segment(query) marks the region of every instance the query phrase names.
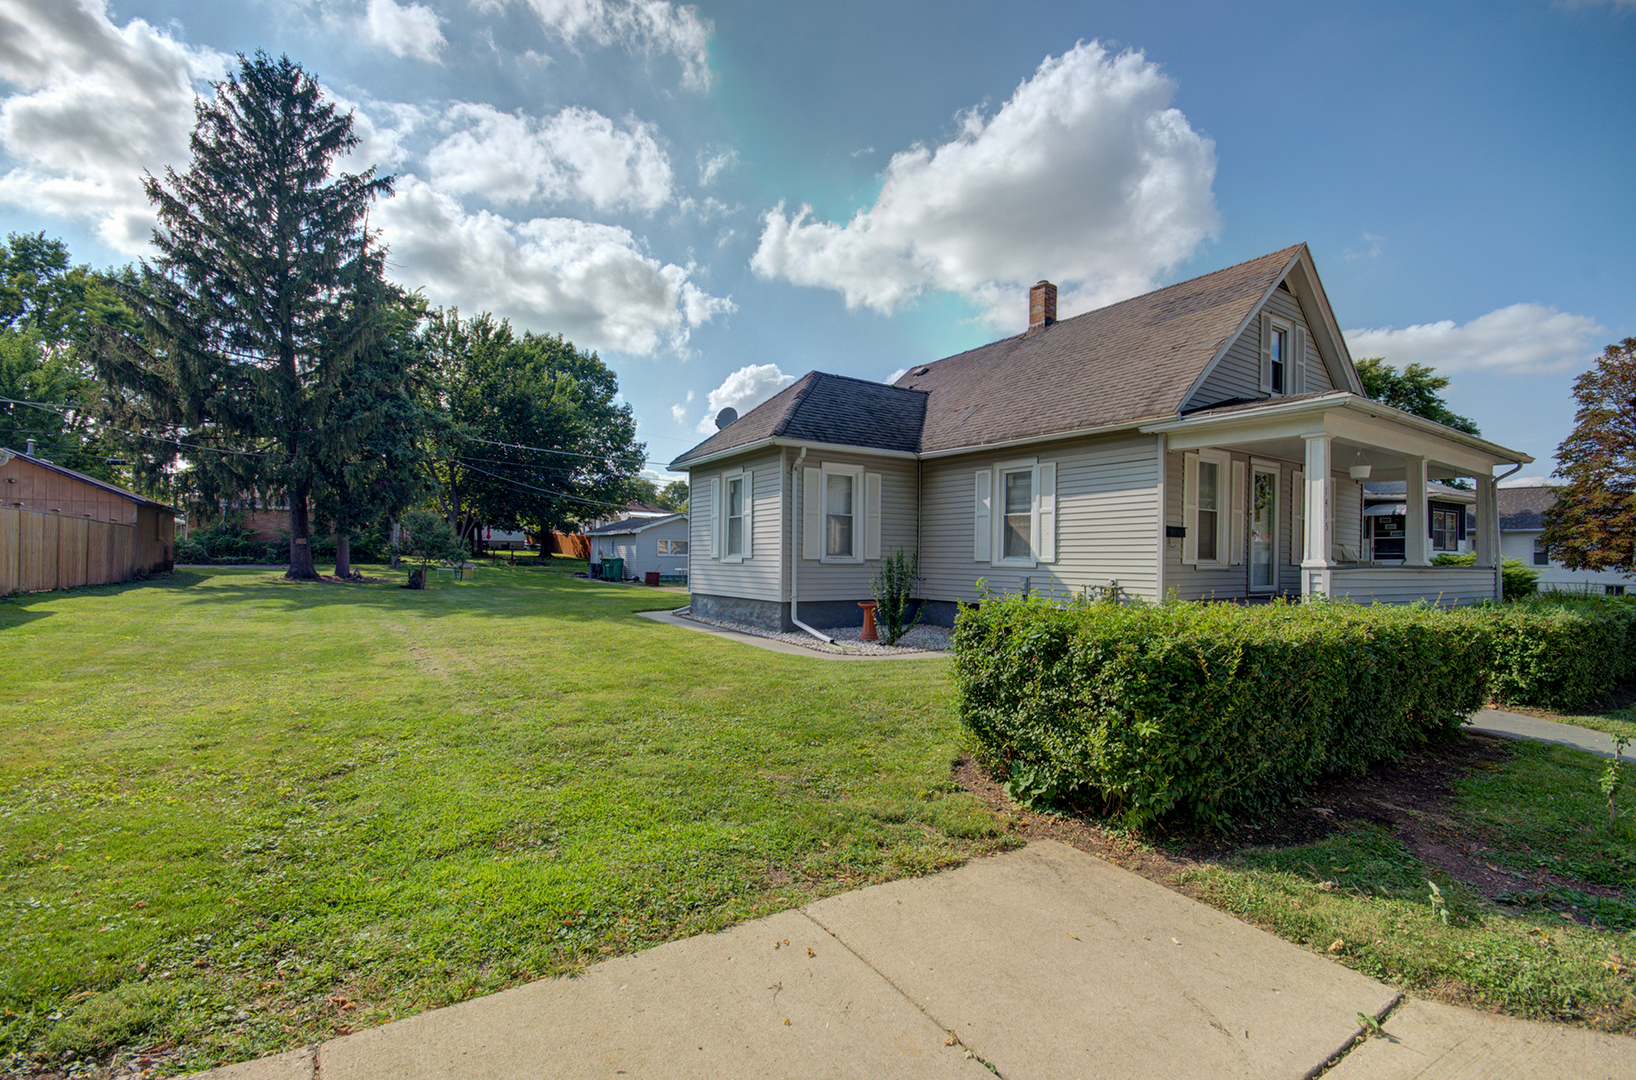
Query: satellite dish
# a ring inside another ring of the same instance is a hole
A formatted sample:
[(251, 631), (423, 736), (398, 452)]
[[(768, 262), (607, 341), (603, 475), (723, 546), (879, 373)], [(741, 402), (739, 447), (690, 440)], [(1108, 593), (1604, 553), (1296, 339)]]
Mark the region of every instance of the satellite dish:
[(722, 409), (717, 415), (715, 421), (718, 430), (723, 429), (733, 423), (738, 419), (738, 414), (735, 408), (729, 406)]

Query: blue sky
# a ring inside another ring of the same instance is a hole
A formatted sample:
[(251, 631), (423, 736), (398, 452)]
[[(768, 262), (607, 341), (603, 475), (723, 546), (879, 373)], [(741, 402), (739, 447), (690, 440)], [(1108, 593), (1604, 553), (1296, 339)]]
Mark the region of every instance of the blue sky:
[(1021, 329), (1028, 283), (1045, 276), (1060, 284), (1066, 315), (1306, 240), (1355, 355), (1428, 363), (1454, 378), (1448, 400), (1492, 438), (1541, 459), (1522, 475), (1543, 476), (1572, 422), (1571, 380), (1608, 344), (1636, 332), (1636, 0), (1497, 0), (1468, 4), (749, 3), (604, 0), (0, 0), (0, 229), (65, 236), (77, 260), (108, 266), (144, 256), (150, 221), (137, 176), (185, 162), (192, 98), (244, 51), (287, 52), (354, 110), (364, 142), (357, 161), (398, 175), (398, 193), (372, 216), (392, 250), (392, 276), (438, 303), (501, 313), (523, 328), (564, 333), (614, 366), (656, 463), (696, 443), (720, 405), (747, 408), (811, 368), (875, 379)]

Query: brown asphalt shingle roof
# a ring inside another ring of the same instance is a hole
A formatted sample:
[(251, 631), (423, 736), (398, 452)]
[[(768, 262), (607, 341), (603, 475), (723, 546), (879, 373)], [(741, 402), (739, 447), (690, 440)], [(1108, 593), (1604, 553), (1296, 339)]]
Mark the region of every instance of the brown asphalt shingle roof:
[(923, 453), (987, 444), (1176, 414), (1198, 377), (1266, 293), (1278, 284), (1300, 245), (1055, 323), (1036, 334), (1012, 337), (909, 371), (895, 385), (927, 391), (930, 395), (921, 444)]
[(1011, 337), (907, 371), (893, 386), (813, 372), (673, 461), (671, 467), (775, 437), (924, 453), (979, 446), (1178, 414), (1188, 392), (1264, 296), (1275, 287), (1303, 246), (1298, 245), (1058, 322), (1035, 333)]

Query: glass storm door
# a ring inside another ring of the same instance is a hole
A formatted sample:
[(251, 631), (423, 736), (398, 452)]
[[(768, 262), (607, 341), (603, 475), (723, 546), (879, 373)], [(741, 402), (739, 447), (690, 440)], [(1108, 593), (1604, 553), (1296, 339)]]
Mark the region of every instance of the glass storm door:
[(1271, 591), (1276, 588), (1278, 563), (1277, 552), (1277, 521), (1278, 471), (1267, 471), (1257, 468), (1252, 473), (1253, 515), (1251, 525), (1250, 569), (1252, 590)]

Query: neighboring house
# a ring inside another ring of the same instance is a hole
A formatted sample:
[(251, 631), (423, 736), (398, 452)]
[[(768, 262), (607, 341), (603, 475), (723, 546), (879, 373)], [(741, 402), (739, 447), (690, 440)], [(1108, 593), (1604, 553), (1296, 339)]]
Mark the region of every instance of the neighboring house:
[(0, 449), (0, 595), (121, 582), (142, 574), (169, 571), (174, 565), (175, 509), (31, 454)]
[(663, 516), (635, 516), (598, 527), (585, 534), (590, 546), (590, 562), (600, 564), (604, 558), (619, 558), (624, 560), (622, 575), (627, 579), (642, 580), (647, 573), (656, 571), (665, 576), (687, 576), (689, 567), (690, 533), (688, 515), (668, 513)]
[[(1370, 400), (1364, 393), (1307, 248), (1300, 245), (1066, 320), (1055, 320), (1056, 287), (1042, 281), (1031, 290), (1028, 332), (907, 371), (891, 387), (814, 371), (670, 463), (690, 476), (693, 608), (703, 614), (787, 629), (803, 618), (830, 626), (856, 623), (878, 559), (898, 548), (918, 552), (924, 615), (943, 624), (989, 589), (1066, 596), (1111, 589), (1146, 599), (1254, 599), (1283, 594), (1404, 602), (1423, 597), (1462, 604), (1500, 596), (1493, 469), (1532, 460), (1529, 456)], [(1427, 481), (1476, 477), (1475, 567), (1430, 567)], [(1363, 476), (1406, 482), (1404, 553), (1389, 565), (1364, 559)]]
[[(1401, 480), (1364, 483), (1364, 519), (1363, 556), (1365, 560), (1383, 563), (1400, 563), (1405, 559), (1406, 543), (1405, 483)], [(1458, 488), (1435, 482), (1428, 482), (1425, 520), (1432, 556), (1447, 553), (1469, 553), (1475, 550), (1475, 490)]]
[(1537, 585), (1541, 591), (1587, 591), (1612, 595), (1625, 595), (1627, 588), (1636, 593), (1636, 580), (1618, 571), (1569, 570), (1560, 563), (1550, 559), (1540, 543), (1544, 528), (1543, 514), (1555, 501), (1557, 494), (1553, 486), (1532, 486), (1501, 488), (1498, 493), (1502, 557), (1516, 559), (1539, 570)]

